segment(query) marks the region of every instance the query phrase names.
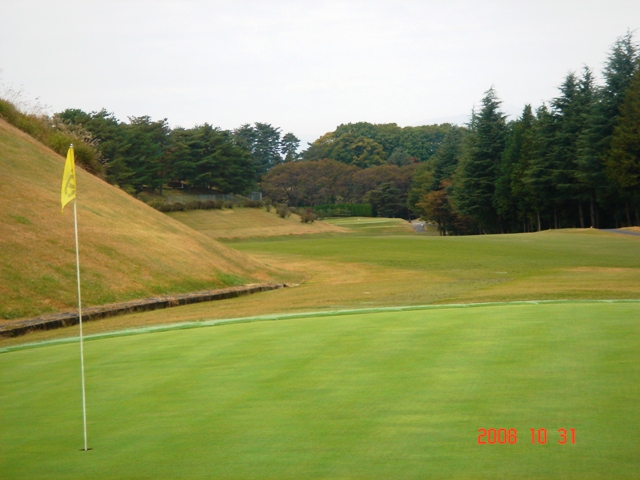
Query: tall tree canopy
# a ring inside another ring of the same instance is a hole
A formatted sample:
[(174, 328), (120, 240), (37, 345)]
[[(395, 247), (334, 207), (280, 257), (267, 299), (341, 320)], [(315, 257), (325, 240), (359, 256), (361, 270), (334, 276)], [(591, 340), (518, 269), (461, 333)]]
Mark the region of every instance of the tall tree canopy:
[(501, 102), (492, 86), (485, 94), (480, 112), (472, 117), (469, 127), (467, 153), (462, 159), (459, 170), (458, 184), (456, 188), (455, 199), (456, 208), (464, 215), (470, 216), (476, 219), (481, 227), (489, 231), (499, 228), (499, 217), (494, 204), (494, 198), (498, 169), (505, 146), (507, 129), (504, 114), (500, 109)]
[(620, 115), (611, 140), (611, 149), (606, 160), (606, 173), (613, 185), (617, 189), (624, 203), (626, 220), (628, 224), (632, 224), (632, 208), (636, 225), (640, 225), (640, 70), (635, 72), (627, 90), (620, 108)]
[(630, 31), (612, 44), (598, 85), (590, 68), (568, 73), (558, 86), (558, 95), (534, 110), (527, 104), (520, 117), (508, 122), (494, 88), (489, 88), (466, 128), (447, 124), (401, 127), (394, 123), (376, 124), (365, 122), (343, 124), (312, 142), (304, 152), (298, 153), (300, 141), (293, 133), (282, 134), (280, 129), (267, 123), (244, 124), (231, 133), (206, 124), (190, 128), (169, 128), (167, 120), (153, 120), (147, 116), (133, 117), (122, 123), (106, 110), (88, 113), (71, 108), (51, 118), (53, 144), (86, 137), (87, 155), (84, 164), (113, 183), (133, 193), (150, 188), (160, 192), (168, 180), (179, 180), (190, 186), (240, 194), (261, 184), (264, 194), (296, 206), (340, 202), (370, 202), (380, 215), (408, 215), (408, 209), (438, 223), (443, 233), (532, 231), (546, 228), (622, 226), (640, 222), (640, 73), (640, 50)]
[(191, 186), (215, 190), (225, 193), (243, 194), (254, 185), (255, 170), (253, 162), (248, 152), (234, 143), (229, 132), (214, 128), (209, 123), (190, 129), (174, 129), (172, 133), (173, 140), (171, 153), (169, 157), (171, 168), (171, 177), (185, 182)]
[(316, 140), (300, 155), (303, 160), (317, 160), (325, 158), (329, 158), (348, 164), (366, 168), (386, 163), (395, 164), (401, 166), (406, 164), (426, 161), (434, 154), (450, 130), (457, 128), (448, 124), (401, 128), (396, 124), (373, 124), (366, 122), (340, 125), (334, 132), (329, 132)]

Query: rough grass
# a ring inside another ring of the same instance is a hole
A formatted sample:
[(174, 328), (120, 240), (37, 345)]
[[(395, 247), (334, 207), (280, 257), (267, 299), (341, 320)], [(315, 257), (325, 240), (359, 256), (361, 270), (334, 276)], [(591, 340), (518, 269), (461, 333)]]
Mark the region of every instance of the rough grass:
[[(640, 322), (640, 304), (573, 304), (565, 305), (530, 305), (441, 309), (252, 323), (97, 340), (85, 343), (90, 452), (83, 452), (77, 343), (0, 354), (0, 470), (3, 478), (213, 478), (225, 479), (326, 478), (406, 479), (411, 478), (637, 479), (640, 445)], [(516, 428), (518, 433), (516, 445), (477, 445), (478, 428)], [(547, 445), (531, 445), (529, 428), (548, 429)], [(559, 428), (576, 429), (576, 444), (559, 445)]]
[[(114, 187), (78, 169), (78, 211), (83, 301), (88, 306), (148, 296), (161, 293), (178, 293), (226, 286), (231, 277), (236, 285), (240, 277), (246, 283), (271, 279), (276, 274), (261, 264), (154, 210)], [(64, 159), (0, 119), (0, 241), (0, 318), (15, 318), (72, 308), (76, 305), (75, 259), (72, 204), (68, 205), (63, 215), (60, 211), (60, 189)]]
[(287, 218), (283, 219), (276, 214), (274, 208), (269, 212), (263, 209), (247, 208), (235, 208), (230, 210), (197, 210), (182, 212), (172, 212), (167, 215), (212, 238), (219, 239), (238, 239), (252, 237), (258, 237), (346, 232), (346, 230), (327, 222), (319, 221), (305, 224), (300, 222), (300, 217), (294, 214)]

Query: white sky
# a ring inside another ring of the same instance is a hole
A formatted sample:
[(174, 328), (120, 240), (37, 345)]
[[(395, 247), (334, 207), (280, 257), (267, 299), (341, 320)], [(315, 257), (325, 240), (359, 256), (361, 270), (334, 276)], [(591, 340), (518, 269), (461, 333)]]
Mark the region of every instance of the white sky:
[(569, 71), (578, 71), (586, 64), (598, 74), (615, 38), (640, 27), (640, 1), (620, 0), (539, 0), (307, 1), (234, 1), (2, 0), (0, 38), (0, 83), (24, 90), (30, 100), (38, 97), (51, 113), (74, 107), (89, 111), (105, 108), (122, 121), (129, 116), (149, 115), (154, 119), (168, 118), (171, 125), (189, 127), (206, 122), (229, 130), (246, 123), (265, 122), (298, 135), (303, 146), (342, 123), (365, 121), (406, 126), (463, 120), (493, 84), (506, 112), (518, 115), (526, 102), (535, 107), (557, 95), (557, 88)]

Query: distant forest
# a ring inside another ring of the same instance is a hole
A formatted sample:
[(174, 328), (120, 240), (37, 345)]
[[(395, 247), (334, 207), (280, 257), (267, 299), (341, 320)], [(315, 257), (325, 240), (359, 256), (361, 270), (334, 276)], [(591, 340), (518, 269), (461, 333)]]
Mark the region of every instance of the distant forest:
[(134, 195), (153, 190), (160, 195), (167, 186), (225, 193), (245, 194), (259, 189), (273, 201), (300, 208), (329, 204), (370, 203), (376, 216), (420, 218), (437, 223), (442, 235), (536, 231), (549, 228), (590, 227), (599, 228), (640, 225), (640, 50), (630, 32), (614, 42), (601, 75), (602, 85), (596, 83), (592, 70), (585, 66), (580, 73), (570, 72), (559, 87), (559, 95), (535, 110), (527, 104), (518, 119), (506, 120), (497, 91), (491, 86), (465, 127), (447, 124), (412, 127), (364, 122), (342, 125), (314, 141), (300, 154), (300, 140), (292, 133), (283, 134), (279, 128), (265, 123), (247, 124), (229, 132), (206, 124), (190, 128), (170, 128), (167, 119), (153, 121), (149, 116), (131, 117), (123, 123), (105, 109), (93, 113), (71, 108), (51, 116), (22, 113), (6, 100), (0, 100), (0, 116), (63, 154), (71, 141), (76, 147), (77, 162), (87, 170)]
[(559, 95), (535, 111), (527, 104), (517, 120), (508, 121), (500, 108), (501, 102), (493, 87), (486, 92), (479, 109), (472, 112), (470, 123), (463, 127), (447, 125), (399, 128), (395, 125), (373, 125), (366, 123), (343, 125), (315, 141), (300, 157), (305, 161), (276, 166), (263, 177), (262, 185), (265, 193), (276, 199), (298, 205), (322, 203), (369, 202), (380, 215), (408, 217), (412, 214), (437, 223), (442, 234), (525, 232), (551, 228), (590, 227), (599, 228), (640, 225), (640, 68), (639, 49), (630, 32), (615, 41), (602, 73), (603, 85), (597, 85), (592, 71), (586, 66), (579, 74), (569, 73), (559, 87)]

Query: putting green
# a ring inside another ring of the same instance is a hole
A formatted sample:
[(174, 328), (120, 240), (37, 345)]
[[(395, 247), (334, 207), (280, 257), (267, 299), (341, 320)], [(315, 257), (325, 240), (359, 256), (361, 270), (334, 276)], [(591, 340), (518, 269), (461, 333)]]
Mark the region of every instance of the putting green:
[[(636, 478), (640, 465), (640, 303), (577, 303), (430, 309), (290, 319), (96, 339), (85, 344), (90, 452), (80, 452), (82, 437), (78, 344), (52, 345), (0, 354), (0, 478), (243, 478)], [(478, 429), (517, 429), (517, 443), (478, 445)], [(531, 444), (530, 428), (547, 430), (547, 444)], [(575, 443), (558, 444), (560, 428), (575, 429)]]

